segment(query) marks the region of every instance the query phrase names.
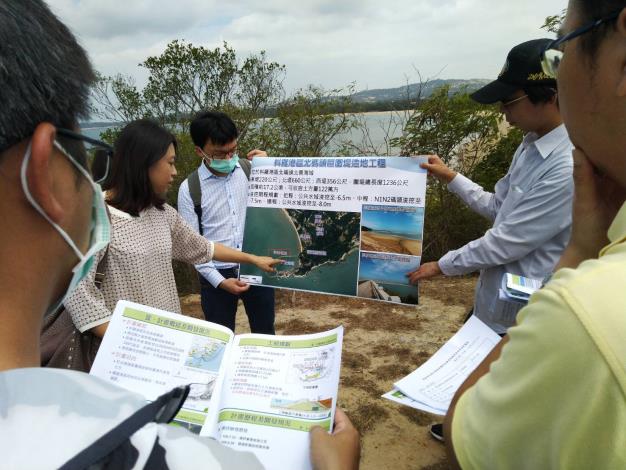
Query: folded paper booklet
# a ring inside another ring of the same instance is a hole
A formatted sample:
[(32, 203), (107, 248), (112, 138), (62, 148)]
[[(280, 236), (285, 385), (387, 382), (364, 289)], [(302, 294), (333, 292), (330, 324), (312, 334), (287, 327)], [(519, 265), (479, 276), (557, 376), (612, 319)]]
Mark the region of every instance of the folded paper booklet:
[(531, 295), (542, 287), (542, 282), (541, 280), (529, 278), (509, 273), (505, 273), (502, 279), (502, 284), (499, 295), (500, 299), (503, 300), (525, 304), (527, 303)]
[(394, 389), (382, 397), (396, 402), (434, 414), (445, 415), (456, 391), (469, 375), (483, 360), (501, 339), (499, 335), (473, 315), (455, 335), (442, 346), (431, 358), (409, 375), (394, 383)]
[(234, 449), (253, 452), (267, 469), (310, 469), (308, 430), (317, 425), (331, 431), (334, 416), (339, 380), (343, 334), (343, 327), (322, 333), (296, 336), (277, 336), (254, 334), (235, 335), (227, 327), (121, 300), (115, 310), (92, 369), (90, 373), (143, 396), (150, 401), (177, 386), (190, 384), (191, 391), (174, 423), (203, 436), (209, 436)]

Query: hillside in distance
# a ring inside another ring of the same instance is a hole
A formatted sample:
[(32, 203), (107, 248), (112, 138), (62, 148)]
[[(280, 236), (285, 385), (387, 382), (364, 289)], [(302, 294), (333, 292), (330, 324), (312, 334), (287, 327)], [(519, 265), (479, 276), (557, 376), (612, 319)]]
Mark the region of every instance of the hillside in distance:
[[(356, 92), (350, 96), (350, 104), (347, 108), (340, 103), (326, 112), (356, 112), (379, 111), (388, 111), (400, 109), (412, 109), (415, 105), (421, 88), (421, 99), (429, 98), (439, 87), (448, 86), (450, 95), (466, 91), (470, 93), (480, 88), (491, 81), (486, 79), (436, 79), (421, 84), (415, 83), (393, 88), (375, 89), (368, 89)], [(107, 121), (94, 121), (80, 122), (80, 127), (84, 129), (94, 129), (95, 136), (99, 135), (98, 128), (105, 128), (119, 125), (119, 123)], [(264, 110), (263, 117), (274, 117), (276, 112), (275, 106)], [(328, 96), (324, 100), (331, 101), (341, 97), (337, 96)]]
[(469, 92), (475, 91), (491, 81), (486, 79), (472, 79), (468, 80), (458, 79), (437, 79), (421, 84), (415, 83), (395, 88), (377, 89), (359, 91), (352, 95), (352, 101), (355, 103), (371, 103), (394, 102), (403, 101), (407, 99), (413, 100), (417, 98), (421, 86), (421, 98), (427, 98), (437, 89), (443, 86), (449, 86), (451, 95), (466, 90)]

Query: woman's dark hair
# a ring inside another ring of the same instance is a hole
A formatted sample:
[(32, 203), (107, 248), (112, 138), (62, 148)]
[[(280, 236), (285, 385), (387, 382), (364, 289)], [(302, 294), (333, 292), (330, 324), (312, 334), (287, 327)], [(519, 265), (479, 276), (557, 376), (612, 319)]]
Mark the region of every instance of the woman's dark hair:
[[(577, 0), (576, 4), (580, 18), (580, 26), (605, 17), (616, 11), (626, 8), (626, 0)], [(594, 55), (597, 51), (602, 41), (608, 32), (615, 27), (615, 21), (611, 21), (603, 24), (586, 34), (581, 39), (582, 50), (589, 55)]]
[(137, 217), (141, 211), (153, 206), (162, 210), (165, 200), (154, 192), (149, 177), (149, 168), (163, 158), (171, 144), (177, 149), (177, 143), (174, 135), (155, 122), (147, 119), (142, 119), (130, 123), (124, 127), (114, 145), (114, 151), (109, 174), (103, 185), (103, 189), (112, 191), (111, 197), (107, 198), (107, 202), (114, 207)]
[(219, 145), (225, 145), (235, 140), (238, 136), (238, 131), (236, 125), (229, 116), (221, 112), (216, 112), (204, 111), (195, 116), (190, 125), (190, 133), (195, 146), (202, 148), (210, 140), (212, 144)]
[(524, 93), (528, 96), (529, 101), (534, 104), (545, 103), (550, 102), (557, 93), (556, 83), (554, 86), (539, 86), (527, 87), (523, 89)]

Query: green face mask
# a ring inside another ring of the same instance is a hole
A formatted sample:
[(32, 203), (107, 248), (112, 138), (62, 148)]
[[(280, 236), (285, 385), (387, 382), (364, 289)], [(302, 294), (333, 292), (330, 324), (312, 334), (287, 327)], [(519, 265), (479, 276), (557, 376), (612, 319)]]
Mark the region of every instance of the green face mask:
[(232, 172), (235, 168), (239, 160), (238, 154), (234, 154), (228, 159), (217, 159), (209, 157), (203, 152), (205, 156), (205, 160), (210, 168), (220, 173), (228, 174)]

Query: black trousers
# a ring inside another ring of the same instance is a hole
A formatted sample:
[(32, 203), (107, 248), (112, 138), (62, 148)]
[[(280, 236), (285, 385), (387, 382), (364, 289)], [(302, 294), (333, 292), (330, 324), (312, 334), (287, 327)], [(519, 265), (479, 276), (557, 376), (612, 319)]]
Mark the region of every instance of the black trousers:
[[(270, 288), (251, 285), (249, 289), (239, 296), (231, 294), (223, 289), (214, 287), (201, 276), (199, 276), (201, 287), (201, 303), (205, 318), (208, 321), (226, 326), (233, 331), (235, 330), (235, 321), (238, 301), (240, 297), (243, 302), (252, 333), (275, 334), (274, 326), (275, 314), (275, 300), (274, 289)], [(226, 278), (235, 278), (239, 275), (235, 268), (217, 270)]]

